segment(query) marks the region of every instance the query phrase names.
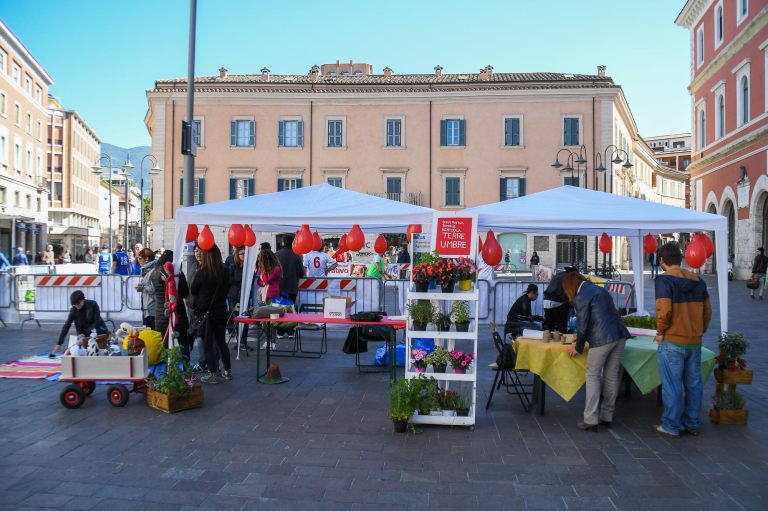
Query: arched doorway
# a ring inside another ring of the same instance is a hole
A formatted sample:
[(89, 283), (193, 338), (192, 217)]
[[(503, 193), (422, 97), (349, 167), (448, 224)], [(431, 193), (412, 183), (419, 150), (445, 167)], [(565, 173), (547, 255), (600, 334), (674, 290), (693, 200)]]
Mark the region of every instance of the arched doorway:
[(762, 231), (762, 236), (757, 239), (761, 239), (761, 247), (768, 247), (768, 193), (763, 193), (761, 196), (760, 201), (762, 201), (761, 216), (760, 223)]
[(727, 200), (724, 205), (722, 214), (727, 218), (728, 228), (728, 256), (735, 255), (735, 248), (736, 242), (735, 238), (736, 230), (735, 209), (732, 200)]

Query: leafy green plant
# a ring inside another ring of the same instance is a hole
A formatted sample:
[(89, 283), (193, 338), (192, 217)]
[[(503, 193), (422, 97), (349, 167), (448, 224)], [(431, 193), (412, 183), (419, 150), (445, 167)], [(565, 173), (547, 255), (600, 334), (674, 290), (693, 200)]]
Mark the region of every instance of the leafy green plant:
[(171, 349), (163, 348), (157, 360), (166, 360), (166, 368), (164, 373), (161, 378), (154, 378), (149, 380), (148, 384), (151, 389), (158, 392), (166, 394), (173, 393), (182, 394), (192, 392), (192, 384), (191, 373), (182, 355), (181, 348), (178, 346)]
[(432, 321), (435, 325), (439, 331), (448, 331), (450, 328), (452, 322), (450, 313), (447, 314), (443, 312), (438, 310), (434, 316)]
[(435, 314), (436, 308), (429, 300), (418, 300), (408, 304), (407, 308), (409, 316), (414, 322), (425, 324), (431, 322)]
[(456, 301), (453, 305), (451, 311), (451, 315), (453, 318), (455, 323), (468, 323), (470, 320), (470, 315), (469, 306), (468, 302), (464, 301)]
[(657, 326), (656, 321), (656, 316), (625, 316), (622, 318), (625, 326), (630, 327), (648, 329), (656, 330)]
[(736, 370), (745, 369), (747, 364), (745, 359), (740, 358), (746, 353), (749, 343), (744, 337), (742, 333), (726, 333), (721, 334), (718, 338), (718, 342), (719, 354), (716, 358), (720, 369)]
[(715, 397), (715, 407), (719, 410), (740, 410), (744, 408), (746, 400), (742, 394), (734, 390), (725, 390), (718, 393)]
[(419, 375), (418, 379), (412, 379), (412, 380), (418, 388), (417, 408), (421, 414), (427, 415), (431, 411), (440, 409), (439, 396), (439, 389), (438, 382), (432, 377), (426, 377), (423, 375)]
[(407, 421), (416, 409), (418, 396), (420, 390), (419, 386), (414, 383), (418, 380), (411, 380), (403, 378), (398, 380), (395, 384), (391, 386), (388, 393), (389, 403), (389, 409), (388, 414), (391, 419), (398, 421)]
[(429, 265), (433, 265), (437, 260), (441, 258), (439, 252), (435, 251), (429, 253), (423, 253), (419, 254), (415, 263), (417, 265), (424, 264)]
[(426, 358), (427, 364), (438, 365), (442, 365), (447, 366), (451, 359), (450, 357), (450, 353), (447, 349), (442, 346), (438, 345), (434, 349)]
[(467, 416), (469, 411), (469, 407), (470, 407), (468, 398), (465, 394), (461, 393), (458, 397), (456, 401), (456, 405), (457, 415), (462, 416)]

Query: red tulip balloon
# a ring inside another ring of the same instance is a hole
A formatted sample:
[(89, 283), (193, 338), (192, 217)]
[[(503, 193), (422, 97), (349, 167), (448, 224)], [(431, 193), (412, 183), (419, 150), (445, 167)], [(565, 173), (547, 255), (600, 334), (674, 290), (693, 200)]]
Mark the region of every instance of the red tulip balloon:
[(483, 249), (483, 242), (481, 236), (478, 235), (478, 240), (477, 249), (478, 253), (482, 253)]
[(257, 240), (256, 236), (250, 225), (246, 224), (244, 227), (244, 232), (245, 236), (244, 241), (245, 246), (250, 247), (254, 246)]
[(422, 228), (421, 224), (409, 224), (407, 228), (407, 240), (410, 244), (411, 240), (411, 234), (416, 233), (420, 233), (422, 232)]
[(483, 259), (488, 265), (493, 266), (498, 265), (502, 258), (502, 249), (495, 237), (493, 231), (488, 231), (485, 243), (482, 250), (482, 255)]
[(295, 235), (292, 242), (292, 249), (295, 254), (299, 255), (303, 255), (299, 250), (297, 247), (297, 243), (298, 233), (297, 231), (296, 237)]
[(308, 224), (303, 224), (296, 237), (295, 242), (295, 248), (299, 250), (297, 253), (301, 254), (305, 254), (311, 251), (313, 247), (313, 238), (312, 233), (309, 228)]
[(197, 241), (200, 248), (205, 251), (212, 249), (215, 243), (214, 236), (209, 226), (205, 225), (202, 230), (199, 234)]
[(228, 233), (228, 240), (230, 245), (236, 247), (240, 247), (244, 245), (245, 239), (245, 230), (241, 224), (234, 224), (229, 227)]
[(604, 232), (601, 236), (599, 242), (599, 248), (602, 253), (607, 253), (611, 252), (612, 248), (612, 239)]
[(702, 232), (699, 236), (699, 241), (703, 244), (707, 258), (711, 257), (714, 253), (714, 246), (711, 238), (707, 235)]
[(694, 237), (689, 244), (685, 253), (685, 258), (688, 265), (693, 268), (700, 268), (704, 263), (706, 259), (706, 249), (703, 243), (698, 238)]
[(377, 238), (374, 244), (374, 248), (375, 252), (381, 255), (385, 253), (387, 249), (387, 242), (384, 236), (380, 234)]
[(315, 251), (320, 251), (322, 248), (323, 242), (316, 230), (312, 235), (313, 240), (313, 244), (312, 249)]
[(657, 247), (657, 243), (655, 238), (649, 233), (644, 237), (643, 244), (643, 248), (645, 253), (652, 253), (656, 251)]
[(197, 240), (199, 234), (198, 229), (196, 224), (189, 224), (186, 233), (185, 238), (185, 242), (189, 243), (193, 242)]
[(340, 238), (339, 242), (338, 247), (340, 251), (345, 252), (348, 250), (347, 241), (347, 235), (345, 234)]
[(358, 224), (354, 224), (347, 236), (347, 246), (349, 250), (354, 252), (358, 251), (362, 249), (365, 243), (365, 237), (363, 232)]

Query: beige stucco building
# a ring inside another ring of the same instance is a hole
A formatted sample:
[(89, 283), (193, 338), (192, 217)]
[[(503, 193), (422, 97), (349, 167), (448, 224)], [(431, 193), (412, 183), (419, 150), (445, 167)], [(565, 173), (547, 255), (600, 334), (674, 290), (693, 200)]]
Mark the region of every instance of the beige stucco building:
[[(512, 198), (566, 184), (603, 188), (603, 172), (594, 172), (596, 151), (604, 154), (608, 145), (622, 148), (631, 160), (640, 137), (622, 90), (600, 67), (594, 76), (559, 73), (496, 73), (490, 65), (475, 73), (446, 74), (439, 65), (427, 74), (398, 74), (388, 67), (376, 75), (369, 64), (338, 63), (312, 67), (307, 74), (274, 75), (265, 67), (256, 75), (230, 75), (223, 67), (218, 75), (196, 77), (195, 108), (196, 140), (195, 203), (209, 202), (324, 183), (444, 210), (457, 209)], [(151, 150), (166, 171), (153, 178), (153, 246), (172, 245), (174, 212), (180, 204), (180, 181), (183, 167), (180, 134), (186, 106), (186, 79), (159, 80), (147, 94), (149, 106), (145, 121), (151, 136)], [(592, 255), (595, 240), (562, 236), (535, 239), (542, 264), (562, 263)], [(507, 234), (500, 237), (503, 247), (512, 251), (514, 265), (525, 268), (534, 247), (533, 235)], [(551, 167), (557, 155), (564, 164), (569, 150), (578, 153), (582, 145), (587, 164), (574, 173)], [(611, 165), (613, 149), (608, 149), (608, 189), (624, 177), (621, 165)]]
[(48, 87), (53, 83), (53, 79), (10, 29), (0, 20), (0, 249), (10, 257), (13, 248), (21, 247), (32, 256), (45, 248), (48, 232), (48, 186), (45, 177), (45, 166), (47, 146)]

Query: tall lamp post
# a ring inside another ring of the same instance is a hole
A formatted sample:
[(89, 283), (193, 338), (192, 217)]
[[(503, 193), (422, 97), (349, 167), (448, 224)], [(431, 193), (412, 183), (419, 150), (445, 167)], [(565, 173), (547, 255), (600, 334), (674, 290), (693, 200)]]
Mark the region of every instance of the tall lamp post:
[[(625, 150), (621, 149), (614, 145), (610, 145), (605, 148), (604, 153), (597, 152), (595, 156), (596, 165), (595, 170), (603, 173), (603, 191), (607, 193), (607, 174), (609, 169), (605, 167), (604, 163), (610, 162), (609, 166), (611, 174), (611, 194), (613, 190), (613, 165), (617, 165), (621, 164), (624, 169), (627, 170), (633, 167), (628, 154)], [(603, 254), (603, 274), (606, 275), (606, 254)], [(612, 251), (608, 257), (608, 266), (612, 268)], [(597, 190), (597, 177), (595, 174), (594, 185)], [(597, 245), (596, 247), (596, 265), (597, 263)], [(609, 158), (609, 151), (611, 151)]]
[(129, 184), (131, 172), (135, 167), (130, 161), (130, 155), (128, 154), (123, 166), (124, 184), (124, 190), (125, 196), (124, 201), (125, 217), (124, 240), (124, 248), (129, 254), (133, 252), (130, 247), (128, 234), (129, 224), (130, 197)]
[[(98, 159), (91, 168), (93, 173), (101, 176), (106, 168), (109, 170), (109, 194), (108, 198), (109, 202), (109, 239), (108, 244), (110, 253), (113, 252), (112, 219), (112, 184), (113, 168), (120, 168), (119, 166), (113, 165), (113, 161), (112, 157), (105, 153), (101, 153)], [(105, 166), (101, 163), (105, 160), (107, 161), (107, 165)], [(102, 186), (100, 182), (98, 186)]]
[[(574, 170), (576, 170), (576, 175), (580, 181), (581, 166), (584, 165), (585, 179), (585, 187), (586, 185), (587, 161), (585, 157), (586, 148), (582, 145), (577, 153), (568, 149), (561, 149), (557, 152), (555, 161), (551, 166), (557, 170), (570, 171), (571, 175), (571, 184), (573, 184), (574, 174)], [(579, 265), (578, 256), (578, 247), (575, 236), (571, 235), (571, 255), (572, 263)], [(563, 152), (568, 153), (565, 166), (559, 162), (559, 155)], [(576, 166), (574, 169), (574, 163)], [(586, 268), (581, 269), (586, 270)]]
[(140, 218), (140, 230), (141, 242), (145, 247), (147, 244), (146, 239), (144, 215), (144, 174), (143, 167), (145, 159), (149, 159), (152, 165), (149, 171), (150, 176), (159, 174), (162, 170), (158, 165), (156, 157), (151, 154), (147, 154), (141, 159), (140, 166), (140, 172), (141, 176), (140, 181), (141, 205)]

